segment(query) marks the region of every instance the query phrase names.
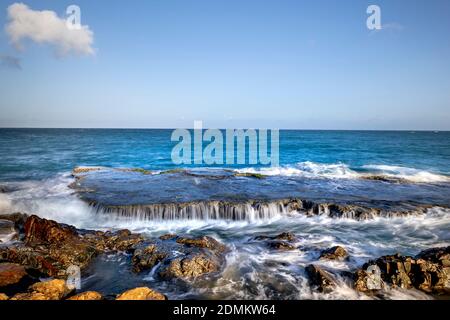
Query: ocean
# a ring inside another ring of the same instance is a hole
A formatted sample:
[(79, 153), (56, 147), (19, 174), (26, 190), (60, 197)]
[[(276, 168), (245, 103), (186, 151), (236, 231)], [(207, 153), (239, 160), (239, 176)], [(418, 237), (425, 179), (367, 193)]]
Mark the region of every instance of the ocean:
[[(236, 299), (351, 299), (368, 298), (357, 293), (344, 277), (338, 277), (339, 288), (330, 293), (319, 293), (311, 290), (303, 267), (313, 262), (337, 273), (354, 270), (370, 259), (398, 252), (405, 255), (415, 255), (424, 249), (450, 245), (450, 132), (396, 131), (280, 131), (279, 165), (275, 167), (256, 165), (173, 165), (171, 152), (176, 143), (171, 140), (172, 130), (116, 129), (0, 129), (0, 213), (25, 212), (83, 228), (104, 230), (126, 228), (152, 238), (168, 233), (187, 235), (210, 235), (230, 247), (223, 270), (216, 276), (196, 280), (185, 286), (158, 279), (154, 270), (141, 274), (134, 274), (126, 262), (131, 258), (125, 254), (99, 257), (83, 277), (83, 288), (112, 295), (134, 286), (146, 285), (164, 292), (170, 299)], [(283, 252), (274, 251), (252, 239), (260, 235), (274, 236), (282, 232), (291, 232), (297, 235), (298, 250)], [(320, 250), (339, 244), (348, 250), (351, 259), (344, 261), (317, 261)], [(431, 297), (417, 291), (390, 290), (385, 298), (427, 299)], [(77, 179), (71, 174), (74, 167), (99, 167)], [(308, 209), (314, 214), (304, 214)]]

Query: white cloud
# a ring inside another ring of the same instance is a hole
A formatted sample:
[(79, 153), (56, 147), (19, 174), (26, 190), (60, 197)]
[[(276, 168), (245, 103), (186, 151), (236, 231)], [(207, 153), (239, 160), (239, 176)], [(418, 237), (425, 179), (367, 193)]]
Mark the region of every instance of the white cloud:
[(8, 7), (8, 22), (6, 26), (6, 31), (13, 45), (20, 49), (22, 46), (22, 41), (28, 39), (40, 44), (48, 44), (54, 46), (57, 56), (65, 56), (70, 54), (83, 55), (94, 55), (94, 49), (92, 48), (93, 40), (93, 33), (88, 26), (83, 26), (79, 29), (69, 29), (66, 24), (66, 20), (58, 17), (54, 11), (36, 11), (31, 9), (26, 5), (22, 3), (14, 3)]

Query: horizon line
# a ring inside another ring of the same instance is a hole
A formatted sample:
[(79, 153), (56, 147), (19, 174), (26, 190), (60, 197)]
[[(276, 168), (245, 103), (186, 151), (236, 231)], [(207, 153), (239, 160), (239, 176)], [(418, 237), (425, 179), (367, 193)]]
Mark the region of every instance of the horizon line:
[[(258, 128), (254, 127), (242, 128), (208, 128), (204, 127), (202, 130), (214, 129), (223, 130), (268, 130), (291, 131), (361, 131), (374, 132), (375, 131), (384, 132), (450, 132), (450, 129), (446, 130), (434, 129), (320, 129), (316, 128), (312, 129), (290, 128)], [(162, 127), (27, 127), (0, 127), (0, 129), (31, 129), (54, 130), (172, 130), (183, 129), (194, 130), (194, 127), (182, 127), (178, 128)]]

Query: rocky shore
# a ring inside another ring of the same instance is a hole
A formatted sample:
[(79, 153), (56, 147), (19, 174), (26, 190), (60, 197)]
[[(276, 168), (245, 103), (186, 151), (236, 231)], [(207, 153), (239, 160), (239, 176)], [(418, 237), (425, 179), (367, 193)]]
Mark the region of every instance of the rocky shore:
[[(9, 239), (8, 243), (0, 243), (0, 300), (100, 300), (105, 299), (128, 300), (167, 300), (165, 293), (146, 287), (129, 288), (126, 292), (105, 293), (77, 290), (66, 282), (68, 268), (74, 265), (80, 267), (82, 274), (97, 256), (126, 253), (130, 256), (129, 262), (134, 273), (138, 274), (155, 269), (155, 276), (165, 281), (183, 281), (188, 284), (188, 280), (208, 276), (219, 276), (226, 263), (226, 255), (231, 249), (210, 236), (190, 237), (173, 234), (167, 234), (154, 239), (149, 239), (139, 234), (133, 234), (129, 230), (105, 231), (82, 230), (36, 216), (18, 213), (0, 216), (0, 237)], [(450, 296), (450, 247), (442, 248), (430, 248), (413, 257), (396, 254), (384, 256), (368, 261), (357, 270), (338, 274), (322, 265), (321, 261), (344, 261), (352, 257), (344, 247), (336, 246), (321, 251), (315, 263), (305, 266), (304, 271), (308, 278), (312, 291), (324, 293), (333, 291), (337, 285), (337, 278), (345, 278), (359, 294), (382, 298), (383, 291), (395, 288), (418, 290), (434, 296)], [(297, 236), (289, 231), (277, 235), (252, 237), (249, 241), (265, 244), (269, 250), (286, 251), (292, 252), (309, 250), (296, 245)], [(380, 286), (375, 288), (369, 284), (374, 277), (378, 277)]]

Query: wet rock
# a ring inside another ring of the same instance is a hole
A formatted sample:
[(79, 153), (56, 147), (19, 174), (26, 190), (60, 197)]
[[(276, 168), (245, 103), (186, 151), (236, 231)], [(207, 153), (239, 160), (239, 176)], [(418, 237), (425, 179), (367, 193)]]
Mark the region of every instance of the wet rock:
[(333, 260), (343, 260), (347, 258), (348, 258), (348, 254), (344, 247), (338, 246), (336, 246), (322, 251), (320, 255), (320, 259)]
[(28, 275), (24, 267), (18, 264), (8, 263), (0, 263), (0, 290), (4, 287), (5, 287), (19, 283), (22, 279)]
[(141, 243), (144, 239), (141, 235), (136, 234), (132, 234), (130, 231), (125, 229), (126, 230), (122, 230), (115, 232), (107, 232), (103, 234), (104, 243), (104, 247), (103, 251), (128, 251), (132, 250), (137, 244)]
[(76, 175), (80, 174), (87, 173), (95, 171), (99, 171), (105, 168), (101, 167), (88, 167), (78, 166), (80, 167), (75, 167), (72, 172), (72, 175)]
[(48, 276), (53, 276), (64, 275), (64, 269), (58, 261), (54, 260), (49, 254), (48, 250), (45, 248), (34, 248), (28, 247), (22, 244), (16, 244), (6, 247), (0, 247), (0, 260), (5, 261), (17, 263), (21, 265), (36, 269)]
[(296, 248), (295, 246), (286, 242), (282, 241), (269, 241), (267, 244), (269, 248), (278, 250), (282, 251), (295, 250)]
[(73, 227), (35, 216), (29, 216), (24, 223), (24, 243), (19, 243), (6, 247), (0, 247), (0, 260), (16, 263), (36, 269), (48, 276), (60, 278), (65, 277), (66, 270), (70, 265), (75, 265), (83, 269), (87, 267), (94, 257), (103, 252), (118, 251), (128, 251), (143, 240), (142, 236), (133, 234), (127, 230), (123, 230), (115, 232), (99, 232), (79, 230)]
[(25, 242), (27, 245), (46, 244), (52, 244), (56, 243), (60, 244), (68, 241), (75, 240), (78, 238), (77, 230), (73, 227), (61, 224), (51, 220), (43, 219), (33, 215), (26, 220), (25, 225)]
[(222, 253), (226, 251), (226, 246), (225, 246), (213, 238), (206, 236), (202, 236), (204, 237), (196, 238), (188, 238), (178, 237), (176, 240), (177, 243), (200, 248), (206, 248), (215, 252), (216, 253)]
[(168, 255), (168, 253), (159, 251), (156, 245), (152, 244), (144, 248), (135, 250), (132, 258), (133, 270), (136, 272), (140, 272), (144, 270), (153, 268), (156, 265), (165, 259)]
[(30, 286), (27, 293), (23, 293), (17, 294), (10, 299), (12, 300), (60, 300), (69, 294), (72, 291), (66, 286), (66, 282), (63, 280), (54, 279), (56, 280), (49, 280), (51, 281), (40, 282)]
[(18, 238), (18, 232), (16, 231), (14, 222), (7, 220), (0, 219), (0, 243), (5, 242), (7, 242)]
[(308, 265), (305, 269), (306, 272), (309, 278), (311, 285), (316, 286), (319, 292), (330, 292), (335, 286), (335, 282), (330, 274), (319, 267), (320, 266), (314, 265)]
[(445, 248), (435, 248), (423, 251), (416, 256), (416, 265), (413, 269), (413, 275), (412, 280), (415, 287), (429, 293), (433, 292), (433, 293), (449, 295), (450, 291), (450, 246)]
[(69, 298), (66, 300), (102, 300), (102, 298), (103, 298), (101, 294), (95, 291), (88, 291), (86, 292), (80, 293)]
[(267, 177), (266, 176), (262, 174), (256, 173), (250, 173), (247, 172), (243, 173), (235, 173), (234, 176), (237, 177), (247, 177), (259, 179), (263, 179)]
[(292, 233), (288, 232), (284, 232), (280, 234), (272, 237), (263, 235), (255, 237), (254, 240), (261, 241), (266, 241), (266, 244), (269, 248), (277, 250), (293, 250), (297, 248), (293, 245), (288, 242), (292, 242), (296, 240), (296, 236)]
[(274, 237), (275, 240), (280, 240), (291, 241), (291, 242), (296, 240), (296, 236), (292, 233), (288, 232), (284, 232)]
[(364, 264), (362, 268), (355, 273), (355, 289), (362, 292), (367, 292), (367, 279), (368, 275), (366, 271), (369, 266), (377, 265), (381, 272), (380, 276), (383, 282), (392, 287), (398, 287), (406, 289), (415, 288), (428, 293), (443, 294), (447, 295), (450, 294), (450, 267), (448, 267), (448, 260), (450, 247), (445, 248), (436, 248), (423, 251), (414, 258), (409, 256), (402, 256), (399, 254), (384, 256)]
[(0, 301), (4, 301), (9, 299), (9, 298), (6, 294), (2, 293), (0, 293)]
[(167, 278), (192, 278), (197, 277), (204, 274), (217, 271), (220, 269), (220, 265), (217, 261), (210, 256), (209, 257), (203, 254), (196, 254), (183, 258), (178, 258), (171, 260), (167, 267), (166, 267), (160, 272), (160, 276)]
[(141, 288), (137, 288), (129, 290), (117, 296), (116, 300), (167, 300), (167, 298), (162, 294), (147, 287), (139, 287)]
[(133, 270), (139, 272), (157, 267), (157, 273), (160, 277), (168, 279), (177, 278), (187, 279), (196, 277), (213, 272), (219, 271), (224, 261), (224, 256), (227, 251), (227, 247), (213, 238), (207, 236), (194, 238), (182, 237), (174, 235), (164, 236), (153, 242), (138, 246), (135, 251), (132, 258)]
[(161, 236), (158, 238), (161, 240), (169, 240), (176, 239), (178, 236), (175, 234), (165, 234)]
[(433, 263), (438, 263), (445, 267), (446, 267), (450, 266), (450, 245), (449, 247), (437, 248), (433, 248), (426, 250), (423, 251), (416, 256), (416, 259), (420, 259), (432, 262)]
[(36, 292), (32, 292), (30, 293), (20, 293), (13, 296), (10, 300), (28, 300), (26, 301), (35, 300), (50, 300), (48, 297), (41, 293)]
[(254, 238), (254, 239), (258, 241), (265, 240), (280, 240), (289, 241), (291, 242), (296, 240), (296, 236), (292, 233), (288, 232), (284, 232), (280, 234), (272, 237), (264, 235), (258, 236)]

